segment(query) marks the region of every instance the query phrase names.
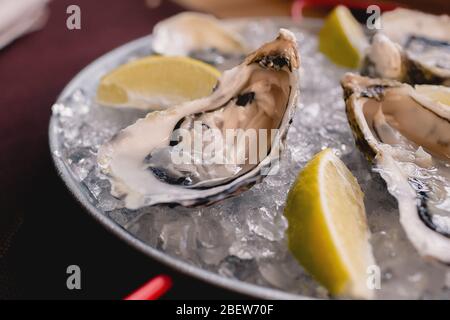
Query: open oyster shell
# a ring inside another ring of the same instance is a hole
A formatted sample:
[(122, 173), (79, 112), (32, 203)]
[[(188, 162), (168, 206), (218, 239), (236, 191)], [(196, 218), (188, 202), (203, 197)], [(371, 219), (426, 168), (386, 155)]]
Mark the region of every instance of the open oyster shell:
[(450, 86), (450, 17), (445, 15), (437, 16), (407, 9), (398, 9), (393, 11), (384, 13), (381, 17), (382, 29), (373, 37), (371, 45), (366, 51), (366, 56), (363, 63), (362, 73), (371, 77), (391, 79), (412, 84), (434, 84)]
[(382, 27), (382, 32), (392, 40), (404, 47), (411, 41), (411, 37), (418, 37), (432, 39), (443, 42), (450, 42), (450, 17), (447, 15), (435, 15), (426, 13), (419, 11), (402, 8), (399, 8), (394, 10), (383, 13), (381, 17)]
[(418, 56), (410, 53), (381, 33), (377, 33), (373, 38), (370, 46), (364, 59), (361, 74), (375, 78), (379, 78), (395, 80), (412, 84), (434, 84), (446, 86), (450, 86), (450, 45), (439, 44), (435, 46), (433, 50), (429, 48), (428, 55)]
[[(419, 54), (412, 53), (406, 49), (402, 48), (399, 44), (392, 41), (382, 33), (375, 34), (364, 58), (361, 74), (376, 78), (381, 78), (395, 80), (412, 84), (435, 84), (439, 85), (450, 86), (450, 45), (442, 42), (428, 42), (435, 45), (423, 44), (427, 49)], [(420, 42), (425, 42), (428, 40), (420, 40)]]
[[(435, 258), (446, 263), (450, 263), (450, 106), (433, 99), (433, 95), (423, 93), (429, 89), (420, 86), (416, 88), (394, 81), (368, 78), (349, 73), (342, 80), (348, 120), (358, 146), (368, 158), (374, 162), (375, 167), (387, 184), (389, 192), (398, 200), (401, 223), (410, 241), (422, 255)], [(444, 90), (450, 90), (445, 87), (440, 87)], [(439, 90), (439, 86), (433, 89)]]
[[(206, 205), (237, 194), (259, 182), (278, 159), (292, 118), (296, 107), (299, 59), (295, 37), (289, 30), (281, 29), (277, 38), (250, 54), (242, 64), (223, 73), (214, 91), (210, 96), (175, 106), (165, 110), (152, 112), (132, 125), (119, 132), (114, 138), (99, 149), (98, 163), (111, 182), (113, 196), (124, 198), (125, 206), (132, 209), (160, 203), (173, 203), (187, 206)], [(238, 132), (233, 141), (244, 141), (244, 143), (227, 144), (207, 152), (209, 145), (202, 141), (198, 150), (195, 146), (192, 151), (190, 142), (198, 133), (207, 134), (213, 132), (222, 138), (228, 130), (234, 130)], [(267, 142), (266, 148), (257, 148), (257, 161), (250, 161), (252, 155), (245, 138), (255, 142)], [(222, 163), (207, 161), (220, 152), (237, 156)], [(271, 131), (267, 136), (245, 136), (248, 129), (259, 131)], [(180, 155), (180, 150), (184, 158), (182, 162), (174, 161), (173, 155)], [(188, 135), (177, 136), (178, 129), (182, 129)]]
[(168, 55), (195, 55), (204, 51), (211, 50), (223, 54), (245, 55), (249, 51), (243, 39), (235, 32), (224, 23), (212, 15), (193, 12), (184, 12), (164, 20), (155, 25), (153, 32), (153, 37), (152, 46), (155, 51), (161, 54)]

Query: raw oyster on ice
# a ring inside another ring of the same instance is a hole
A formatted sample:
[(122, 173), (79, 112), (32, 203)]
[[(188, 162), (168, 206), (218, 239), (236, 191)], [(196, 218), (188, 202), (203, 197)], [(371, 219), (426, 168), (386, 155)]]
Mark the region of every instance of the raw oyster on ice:
[(450, 42), (450, 17), (447, 15), (441, 15), (439, 16), (409, 9), (400, 8), (395, 10), (383, 13), (381, 17), (382, 27), (382, 32), (392, 40), (404, 47), (411, 41), (411, 37), (425, 38), (443, 42)]
[(438, 16), (405, 9), (398, 9), (383, 14), (381, 18), (382, 28), (373, 38), (371, 45), (367, 50), (362, 69), (362, 74), (377, 78), (385, 78), (413, 84), (436, 84), (450, 86), (450, 17), (445, 15)]
[(400, 213), (400, 221), (409, 239), (421, 255), (435, 258), (446, 263), (450, 263), (450, 100), (450, 89), (442, 86), (411, 86), (390, 80), (372, 79), (349, 73), (342, 80), (348, 120), (354, 135), (356, 143), (366, 156), (374, 162), (375, 168), (386, 182), (389, 192), (397, 199)]
[[(273, 164), (277, 162), (292, 118), (296, 107), (299, 59), (295, 36), (288, 30), (280, 29), (278, 37), (249, 55), (242, 64), (223, 73), (214, 91), (210, 96), (178, 105), (165, 110), (152, 112), (132, 125), (119, 132), (114, 138), (99, 149), (98, 162), (102, 170), (108, 177), (112, 185), (111, 192), (114, 196), (123, 198), (127, 207), (132, 209), (160, 203), (173, 203), (189, 206), (212, 203), (242, 192), (261, 180)], [(209, 134), (226, 142), (218, 146), (207, 139)], [(213, 161), (218, 154), (232, 155), (223, 162)], [(229, 130), (238, 132), (229, 143), (225, 136)], [(247, 135), (248, 129), (257, 131), (256, 136)], [(196, 134), (204, 138), (196, 146)], [(182, 161), (174, 161), (174, 156), (182, 155)], [(252, 142), (258, 146), (256, 150), (249, 148)], [(258, 154), (257, 160), (252, 160), (254, 151)], [(260, 147), (262, 142), (266, 142), (266, 148)], [(184, 135), (177, 135), (181, 129)], [(260, 136), (260, 132), (268, 134)]]
[(152, 46), (155, 51), (161, 54), (168, 55), (195, 55), (200, 52), (210, 50), (217, 51), (221, 54), (229, 54), (242, 55), (246, 54), (248, 50), (243, 39), (223, 22), (211, 15), (192, 12), (184, 12), (169, 18), (158, 23), (153, 30), (153, 35)]
[[(428, 49), (420, 54), (415, 54), (406, 49), (402, 48), (399, 44), (392, 41), (382, 33), (377, 33), (374, 36), (364, 59), (361, 74), (376, 78), (381, 78), (395, 80), (412, 84), (435, 84), (439, 85), (450, 86), (450, 44), (440, 43), (436, 43), (427, 45)], [(419, 40), (425, 44), (426, 40)], [(417, 39), (411, 41), (419, 41)]]

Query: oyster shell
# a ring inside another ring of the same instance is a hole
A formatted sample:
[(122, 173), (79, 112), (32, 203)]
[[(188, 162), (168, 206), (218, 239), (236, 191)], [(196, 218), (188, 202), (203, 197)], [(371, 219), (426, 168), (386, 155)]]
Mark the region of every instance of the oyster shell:
[(363, 62), (361, 73), (374, 78), (381, 78), (395, 80), (412, 84), (435, 84), (439, 85), (450, 86), (450, 44), (447, 49), (443, 44), (435, 48), (433, 52), (429, 51), (427, 55), (416, 56), (410, 53), (381, 33), (377, 33), (373, 38)]
[[(283, 145), (288, 128), (296, 107), (299, 59), (295, 36), (288, 30), (280, 29), (278, 37), (249, 55), (242, 64), (223, 73), (214, 91), (210, 96), (178, 105), (162, 111), (155, 111), (119, 132), (114, 138), (99, 149), (98, 163), (111, 182), (113, 195), (124, 199), (126, 207), (133, 209), (160, 203), (173, 203), (189, 206), (212, 203), (237, 194), (259, 182), (277, 160)], [(226, 143), (216, 149), (206, 150), (212, 144), (202, 141), (197, 149), (195, 142), (196, 134), (208, 135), (213, 133), (224, 139), (227, 130), (238, 130), (237, 135), (232, 139), (243, 143)], [(258, 159), (251, 162), (252, 155), (245, 138), (258, 142), (267, 142), (267, 149), (257, 147)], [(220, 162), (208, 161), (221, 152), (233, 155), (230, 161)], [(268, 129), (271, 133), (266, 136), (246, 136), (247, 129), (254, 129), (260, 132)], [(183, 161), (174, 161), (174, 156), (183, 155)], [(178, 130), (184, 130), (185, 135), (178, 135)], [(194, 145), (192, 151), (191, 139)]]
[(168, 55), (195, 55), (202, 51), (214, 50), (224, 54), (244, 55), (249, 51), (242, 38), (225, 24), (212, 15), (193, 12), (184, 12), (162, 21), (155, 25), (153, 32), (153, 37), (152, 46), (155, 51), (161, 54)]
[(373, 37), (371, 45), (367, 50), (362, 69), (362, 74), (372, 77), (386, 78), (414, 84), (434, 84), (450, 86), (450, 33), (450, 16), (436, 16), (406, 9), (399, 9), (382, 15), (382, 23), (383, 29)]
[(447, 15), (441, 15), (439, 16), (419, 11), (401, 8), (400, 8), (383, 13), (381, 17), (382, 27), (382, 32), (393, 41), (405, 47), (412, 37), (418, 37), (432, 39), (443, 42), (450, 42), (450, 17)]
[[(400, 221), (410, 241), (422, 255), (435, 258), (446, 263), (450, 263), (450, 106), (435, 99), (436, 95), (426, 93), (430, 89), (423, 86), (414, 87), (391, 80), (372, 79), (349, 73), (342, 80), (347, 116), (357, 145), (364, 154), (375, 163), (375, 167), (387, 184), (389, 192), (397, 199), (400, 213)], [(450, 96), (450, 90), (445, 87), (433, 87), (435, 91), (440, 88)]]

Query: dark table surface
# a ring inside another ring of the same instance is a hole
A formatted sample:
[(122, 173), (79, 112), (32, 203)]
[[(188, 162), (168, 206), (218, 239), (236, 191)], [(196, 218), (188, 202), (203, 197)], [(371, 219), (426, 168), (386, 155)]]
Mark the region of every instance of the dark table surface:
[[(44, 29), (21, 38), (0, 51), (0, 298), (120, 299), (155, 275), (162, 273), (170, 275), (174, 281), (174, 287), (164, 298), (186, 299), (241, 298), (238, 294), (215, 287), (172, 270), (135, 250), (111, 234), (96, 222), (77, 204), (55, 172), (49, 151), (47, 130), (52, 104), (67, 82), (86, 65), (101, 55), (129, 41), (150, 33), (154, 24), (160, 20), (182, 10), (171, 2), (163, 1), (159, 7), (152, 9), (145, 7), (145, 0), (54, 0), (50, 6), (50, 18)], [(82, 272), (82, 289), (69, 291), (66, 287), (66, 267), (73, 264), (80, 265)], [(75, 3), (81, 7), (81, 30), (67, 30), (66, 25), (66, 7)]]

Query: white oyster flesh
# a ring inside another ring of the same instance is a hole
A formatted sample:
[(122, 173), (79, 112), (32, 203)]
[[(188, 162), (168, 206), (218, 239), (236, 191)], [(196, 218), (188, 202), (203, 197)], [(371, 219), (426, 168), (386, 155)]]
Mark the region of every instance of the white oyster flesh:
[[(450, 86), (450, 44), (415, 38), (408, 43), (408, 47), (404, 48), (397, 43), (391, 40), (384, 33), (376, 33), (372, 39), (371, 44), (366, 50), (362, 70), (362, 74), (375, 77), (395, 80), (412, 84), (434, 84)], [(434, 42), (434, 45), (429, 44)], [(422, 47), (419, 50), (418, 46)]]
[(191, 55), (201, 51), (212, 50), (218, 51), (222, 54), (230, 54), (243, 55), (249, 52), (242, 38), (233, 30), (212, 15), (193, 12), (184, 12), (162, 21), (155, 25), (153, 32), (152, 48), (160, 54), (177, 56)]
[(408, 85), (393, 81), (367, 78), (352, 74), (347, 74), (342, 81), (345, 94), (348, 119), (354, 133), (355, 139), (360, 149), (374, 161), (375, 168), (386, 182), (389, 191), (398, 201), (401, 223), (410, 241), (423, 256), (431, 257), (450, 264), (450, 116), (450, 106), (433, 100)]
[(367, 76), (391, 79), (412, 84), (434, 84), (450, 86), (450, 17), (446, 15), (438, 16), (408, 9), (397, 9), (392, 11), (384, 13), (381, 17), (382, 28), (372, 39), (371, 44), (366, 51), (366, 55), (363, 65), (362, 73)]
[[(296, 107), (299, 59), (295, 36), (287, 30), (281, 28), (278, 37), (249, 55), (242, 64), (223, 73), (214, 91), (210, 96), (151, 113), (118, 133), (114, 138), (99, 149), (98, 163), (111, 182), (113, 195), (124, 199), (126, 207), (132, 209), (160, 203), (173, 203), (188, 206), (212, 203), (236, 194), (259, 182), (278, 159), (291, 120)], [(218, 154), (228, 156), (225, 161), (216, 161)], [(230, 130), (234, 135), (231, 140), (227, 140)], [(221, 138), (213, 140), (208, 139), (208, 135)], [(252, 150), (249, 145), (258, 147)], [(224, 144), (215, 144), (220, 140)], [(200, 133), (202, 138), (198, 139)]]
[(403, 58), (403, 54), (401, 46), (391, 41), (387, 37), (380, 33), (378, 33), (373, 37), (371, 45), (367, 49), (366, 56), (372, 64), (373, 70), (372, 72), (374, 76), (390, 79), (401, 79), (404, 71), (402, 62)]
[(406, 46), (412, 35), (418, 37), (432, 39), (443, 42), (450, 42), (450, 17), (447, 15), (441, 15), (439, 16), (408, 9), (401, 8), (383, 13), (381, 17), (382, 27), (382, 32), (392, 40), (403, 46)]

